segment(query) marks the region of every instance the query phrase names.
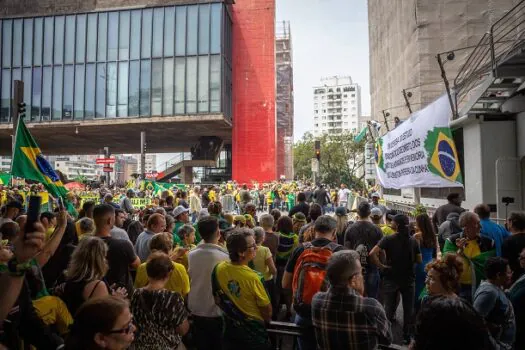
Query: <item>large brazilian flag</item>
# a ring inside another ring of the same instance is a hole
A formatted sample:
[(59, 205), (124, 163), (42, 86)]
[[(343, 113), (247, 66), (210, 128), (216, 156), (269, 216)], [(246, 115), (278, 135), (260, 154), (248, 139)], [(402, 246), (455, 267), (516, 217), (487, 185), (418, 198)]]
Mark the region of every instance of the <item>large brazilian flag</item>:
[(16, 134), (16, 138), (13, 153), (11, 175), (39, 182), (43, 184), (51, 195), (56, 198), (62, 197), (70, 213), (75, 214), (76, 212), (72, 205), (68, 202), (66, 196), (68, 192), (57, 174), (49, 163), (44, 157), (39, 147), (33, 138), (22, 119), (19, 119)]

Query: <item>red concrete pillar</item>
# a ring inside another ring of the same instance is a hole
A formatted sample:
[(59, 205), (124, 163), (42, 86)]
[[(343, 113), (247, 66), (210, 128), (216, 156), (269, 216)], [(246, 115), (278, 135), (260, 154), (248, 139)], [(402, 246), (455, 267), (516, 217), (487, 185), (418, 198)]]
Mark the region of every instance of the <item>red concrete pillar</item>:
[(275, 100), (276, 91), (275, 78), (275, 0), (236, 0), (232, 8), (233, 34), (233, 102), (234, 108), (233, 117), (232, 152), (232, 178), (240, 183), (249, 183), (253, 180), (260, 182), (271, 181), (277, 179), (276, 148), (276, 123)]

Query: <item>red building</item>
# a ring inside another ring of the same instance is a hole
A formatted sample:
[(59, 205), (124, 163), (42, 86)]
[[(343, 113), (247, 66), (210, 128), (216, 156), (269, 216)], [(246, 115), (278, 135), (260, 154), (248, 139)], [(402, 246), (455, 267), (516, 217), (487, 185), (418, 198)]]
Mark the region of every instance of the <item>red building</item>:
[(275, 0), (237, 0), (232, 7), (233, 37), (232, 53), (233, 67), (233, 92), (232, 169), (232, 176), (235, 181), (249, 183), (253, 181), (263, 182), (277, 179), (276, 117), (275, 104), (276, 89), (275, 76)]

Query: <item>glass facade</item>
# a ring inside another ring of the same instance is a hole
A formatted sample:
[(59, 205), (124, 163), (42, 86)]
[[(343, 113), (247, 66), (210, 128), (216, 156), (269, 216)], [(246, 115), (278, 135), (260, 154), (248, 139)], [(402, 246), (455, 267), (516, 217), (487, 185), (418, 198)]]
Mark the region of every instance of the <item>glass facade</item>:
[(27, 106), (26, 120), (33, 122), (128, 117), (141, 117), (198, 114), (223, 113), (226, 117), (231, 118), (231, 20), (226, 7), (220, 3), (162, 7), (28, 18), (0, 19), (0, 122), (9, 122), (14, 80), (22, 79), (24, 83), (24, 98)]

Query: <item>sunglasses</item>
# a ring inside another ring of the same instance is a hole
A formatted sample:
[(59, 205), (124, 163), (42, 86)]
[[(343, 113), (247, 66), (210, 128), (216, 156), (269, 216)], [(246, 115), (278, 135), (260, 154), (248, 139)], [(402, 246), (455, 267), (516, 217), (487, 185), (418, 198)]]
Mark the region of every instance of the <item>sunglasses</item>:
[(106, 333), (110, 334), (129, 334), (134, 326), (133, 321), (133, 317), (129, 322), (127, 326), (121, 329), (113, 330), (112, 330)]

